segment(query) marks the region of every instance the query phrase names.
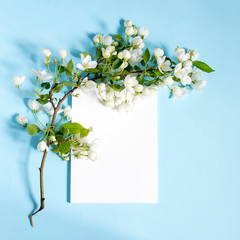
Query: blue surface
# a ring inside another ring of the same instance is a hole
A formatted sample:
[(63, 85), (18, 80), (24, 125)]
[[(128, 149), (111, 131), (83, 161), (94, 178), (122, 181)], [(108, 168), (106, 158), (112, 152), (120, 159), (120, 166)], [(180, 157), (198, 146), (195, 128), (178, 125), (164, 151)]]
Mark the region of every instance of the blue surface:
[[(240, 48), (239, 15), (240, 1), (211, 1), (207, 0), (197, 1), (180, 1), (176, 0), (166, 1), (72, 1), (18, 1), (1, 1), (0, 16), (0, 84), (1, 107), (0, 124), (1, 167), (0, 172), (0, 240), (25, 239), (41, 239), (128, 240), (227, 240), (240, 240), (240, 207), (240, 142), (239, 137), (240, 133), (239, 62)], [(48, 156), (45, 168), (46, 210), (34, 218), (35, 228), (31, 227), (27, 216), (37, 206), (39, 199), (39, 174), (38, 169), (42, 154), (35, 149), (38, 138), (32, 138), (13, 121), (16, 113), (22, 113), (30, 117), (31, 113), (26, 109), (26, 99), (13, 87), (12, 80), (13, 74), (26, 75), (30, 80), (24, 83), (25, 91), (30, 90), (32, 86), (30, 67), (41, 68), (42, 56), (40, 50), (44, 47), (51, 48), (56, 56), (59, 48), (69, 49), (74, 56), (78, 50), (86, 51), (92, 47), (88, 37), (93, 33), (115, 33), (119, 27), (120, 18), (133, 20), (137, 25), (145, 27), (151, 31), (148, 40), (152, 50), (155, 46), (163, 47), (171, 57), (177, 45), (195, 49), (200, 52), (200, 58), (216, 69), (215, 73), (205, 76), (208, 81), (208, 85), (203, 94), (192, 92), (189, 97), (175, 101), (169, 100), (167, 91), (162, 90), (159, 96), (159, 204), (71, 204), (67, 202), (69, 179), (67, 164), (52, 154)]]

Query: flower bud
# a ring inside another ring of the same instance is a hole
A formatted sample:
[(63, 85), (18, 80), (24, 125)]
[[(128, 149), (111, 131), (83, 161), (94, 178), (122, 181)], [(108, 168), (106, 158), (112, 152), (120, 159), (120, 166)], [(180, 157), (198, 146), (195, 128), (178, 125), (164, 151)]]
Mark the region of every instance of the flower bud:
[(131, 20), (127, 20), (124, 22), (124, 26), (127, 27), (131, 27), (132, 25), (132, 21)]
[(44, 55), (49, 58), (51, 55), (52, 54), (50, 50), (48, 49), (42, 49), (42, 51), (43, 55)]
[(174, 81), (172, 77), (168, 76), (169, 77), (165, 78), (163, 82), (165, 83), (163, 84), (170, 86), (174, 84)]
[(68, 55), (68, 51), (63, 49), (61, 49), (60, 48), (59, 53), (61, 59), (65, 59)]
[(37, 149), (40, 151), (44, 152), (45, 150), (48, 151), (49, 149), (46, 143), (42, 140), (42, 141), (39, 142), (37, 146)]
[(131, 55), (129, 51), (127, 50), (125, 50), (121, 53), (123, 54), (123, 58), (127, 60), (131, 58)]
[(130, 36), (134, 34), (134, 29), (131, 25), (130, 27), (127, 27), (126, 30), (126, 35)]
[(157, 57), (161, 57), (165, 54), (164, 53), (163, 49), (159, 48), (156, 48), (154, 51), (154, 56)]
[(30, 109), (34, 112), (35, 112), (39, 109), (41, 105), (40, 104), (37, 100), (31, 100), (31, 98), (28, 102), (28, 105)]
[(28, 119), (21, 114), (19, 114), (16, 118), (16, 120), (20, 125), (25, 126), (27, 125)]
[(138, 84), (134, 86), (134, 90), (137, 92), (142, 92), (143, 90), (143, 86), (140, 84)]
[(17, 87), (24, 82), (24, 81), (26, 77), (24, 76), (19, 76), (15, 75), (13, 78), (13, 82), (15, 85)]
[(123, 59), (123, 52), (119, 52), (117, 56), (119, 59)]
[(49, 137), (49, 139), (51, 142), (55, 142), (56, 141), (56, 137), (53, 135)]
[(97, 153), (95, 151), (91, 151), (88, 153), (88, 157), (91, 161), (95, 161), (97, 158)]

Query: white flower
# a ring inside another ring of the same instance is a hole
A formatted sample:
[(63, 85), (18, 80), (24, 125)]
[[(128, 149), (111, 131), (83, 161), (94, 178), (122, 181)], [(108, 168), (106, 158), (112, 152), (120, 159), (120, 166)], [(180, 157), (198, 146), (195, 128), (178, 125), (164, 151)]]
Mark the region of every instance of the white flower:
[(120, 66), (119, 68), (122, 69), (126, 68), (128, 66), (128, 62), (126, 62), (124, 61)]
[(56, 141), (56, 137), (53, 135), (49, 137), (49, 139), (51, 142), (55, 142)]
[(44, 49), (46, 48), (42, 49), (42, 51), (43, 55), (45, 55), (48, 59), (50, 57), (52, 53), (51, 52), (49, 49)]
[(124, 84), (127, 90), (128, 90), (133, 93), (134, 92), (133, 87), (137, 85), (138, 83), (138, 79), (137, 81), (136, 76), (127, 75), (124, 80)]
[(131, 55), (129, 51), (128, 50), (124, 50), (122, 53), (123, 58), (126, 60), (130, 59)]
[[(43, 110), (45, 110), (46, 111), (48, 115), (52, 116), (54, 114), (54, 110), (52, 104), (49, 102), (43, 105), (42, 106)], [(64, 110), (63, 109), (59, 109), (57, 113), (57, 115), (63, 112)]]
[(123, 52), (119, 52), (117, 56), (119, 59), (123, 59)]
[(13, 82), (17, 88), (20, 84), (22, 84), (26, 78), (25, 76), (19, 76), (15, 75), (13, 78)]
[(164, 57), (157, 57), (157, 62), (159, 71), (160, 71), (162, 74), (164, 70), (164, 72), (170, 71), (172, 70), (170, 66), (171, 64), (172, 63), (168, 60), (165, 61), (165, 57), (166, 59), (165, 55)]
[(141, 27), (137, 29), (138, 35), (142, 37), (144, 39), (149, 35), (149, 31), (148, 30)]
[(69, 154), (67, 153), (62, 153), (64, 154), (60, 154), (61, 158), (64, 160), (68, 161), (70, 158), (69, 159)]
[(67, 105), (64, 110), (64, 116), (66, 116), (68, 121), (71, 121), (72, 119), (72, 110), (71, 106)]
[(119, 106), (122, 102), (122, 99), (120, 97), (116, 97), (114, 100), (114, 105), (115, 107)]
[(102, 48), (102, 54), (104, 58), (109, 58), (111, 56), (111, 52), (108, 50), (104, 48)]
[(181, 48), (176, 48), (175, 51), (175, 53), (180, 62), (186, 61), (190, 58), (190, 54), (188, 52), (186, 53), (185, 49)]
[(102, 35), (100, 34), (96, 34), (93, 39), (94, 43), (100, 43), (101, 39), (102, 39)]
[(39, 79), (44, 81), (45, 80), (49, 80), (53, 78), (54, 77), (50, 74), (46, 74), (48, 73), (44, 70), (42, 71), (38, 70), (38, 71), (32, 68), (31, 71), (34, 75), (38, 77)]
[(85, 58), (84, 55), (81, 53), (80, 55), (82, 64), (79, 63), (76, 65), (77, 69), (83, 70), (91, 68), (91, 69), (96, 68), (97, 64), (97, 62), (95, 61), (91, 61), (91, 56), (89, 55), (88, 54)]
[(101, 44), (105, 45), (103, 46), (108, 46), (112, 44), (114, 41), (111, 36), (103, 36), (101, 40)]
[(196, 81), (190, 85), (193, 87), (193, 88), (200, 92), (202, 92), (202, 88), (205, 87), (206, 87), (207, 83), (207, 81), (205, 80), (199, 80), (197, 81)]
[(192, 73), (192, 76), (191, 77), (193, 82), (192, 82), (191, 86), (195, 89), (200, 92), (202, 92), (202, 88), (205, 87), (206, 87), (207, 82), (206, 80), (202, 80), (202, 73), (203, 72), (197, 71), (196, 67)]
[(130, 61), (129, 61), (132, 66), (134, 66), (138, 64), (142, 59), (143, 52), (142, 49), (139, 48), (135, 49), (131, 48), (130, 51), (131, 56)]
[(198, 71), (197, 68), (194, 68), (193, 73), (192, 71), (192, 76), (191, 77), (193, 81), (196, 81), (201, 80), (203, 75), (202, 72)]
[(28, 119), (21, 114), (20, 114), (16, 117), (16, 121), (21, 125), (24, 126), (27, 124), (28, 120)]
[(193, 59), (193, 61), (198, 59), (199, 57), (199, 53), (194, 50), (191, 50), (190, 53), (190, 57), (192, 61)]
[(132, 111), (132, 105), (128, 104), (130, 103), (125, 103), (125, 102), (121, 104), (120, 104), (117, 109), (119, 112), (126, 111), (124, 112), (128, 112), (127, 113)]
[(126, 34), (126, 35), (130, 36), (134, 34), (135, 32), (133, 27), (131, 26), (129, 27), (127, 27), (125, 32)]
[(127, 27), (128, 27), (132, 26), (132, 21), (131, 20), (127, 20), (124, 22), (124, 26)]
[(31, 100), (28, 101), (28, 105), (30, 109), (34, 112), (36, 112), (41, 106), (41, 105), (38, 101), (34, 100), (29, 99)]
[(132, 41), (133, 46), (134, 48), (138, 48), (142, 49), (145, 45), (141, 37), (139, 36), (135, 37), (134, 37)]
[(107, 46), (106, 50), (110, 52), (111, 53), (113, 53), (115, 51), (115, 47), (113, 46)]
[(96, 87), (96, 83), (94, 81), (90, 80), (88, 81), (87, 81), (85, 85), (86, 85), (87, 88), (91, 89), (95, 89)]
[(182, 63), (178, 63), (175, 67), (174, 71), (174, 75), (181, 80), (181, 82), (185, 87), (188, 84), (190, 84), (192, 80), (188, 75), (192, 70), (191, 67), (183, 67), (182, 69)]
[(143, 88), (142, 95), (143, 97), (147, 97), (151, 95), (149, 89), (149, 87), (144, 86)]
[(115, 106), (114, 101), (115, 100), (106, 100), (105, 102), (104, 100), (104, 105), (110, 108), (113, 108)]
[(88, 157), (91, 161), (95, 161), (97, 158), (97, 153), (95, 151), (91, 151), (88, 153)]
[(183, 92), (184, 94), (183, 90), (184, 89), (178, 86), (174, 86), (172, 89), (173, 96), (177, 98), (179, 98), (183, 97)]
[(154, 49), (154, 55), (157, 59), (157, 57), (161, 57), (165, 54), (164, 53), (163, 49), (159, 48), (155, 48), (157, 49)]
[(108, 100), (113, 100), (114, 96), (114, 89), (113, 91), (112, 87), (108, 86), (106, 86), (105, 95), (105, 99)]
[(163, 81), (164, 84), (170, 86), (174, 84), (174, 81), (172, 77), (168, 76), (169, 77), (166, 77)]
[(39, 142), (37, 146), (37, 149), (40, 151), (44, 152), (45, 150), (48, 151), (49, 149), (46, 143), (42, 140), (42, 141)]
[(187, 67), (191, 69), (192, 67), (192, 61), (188, 60), (184, 62), (183, 65), (185, 67)]
[(142, 92), (143, 88), (144, 87), (140, 84), (138, 84), (134, 86), (134, 90), (137, 92)]
[(98, 85), (98, 89), (101, 93), (101, 91), (105, 91), (106, 87), (106, 84), (105, 83), (101, 83)]
[(61, 49), (60, 48), (59, 53), (61, 59), (65, 59), (68, 55), (68, 51), (63, 49)]

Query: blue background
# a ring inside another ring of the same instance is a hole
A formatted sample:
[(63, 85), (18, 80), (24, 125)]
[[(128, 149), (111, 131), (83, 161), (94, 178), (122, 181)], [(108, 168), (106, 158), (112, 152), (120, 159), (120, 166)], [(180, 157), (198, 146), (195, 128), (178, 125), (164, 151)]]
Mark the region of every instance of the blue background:
[[(0, 16), (0, 73), (1, 89), (0, 141), (1, 151), (0, 184), (1, 193), (0, 202), (0, 236), (1, 240), (18, 239), (73, 239), (96, 240), (104, 239), (125, 240), (177, 240), (240, 240), (240, 208), (240, 151), (239, 143), (240, 127), (239, 68), (240, 43), (239, 22), (240, 1), (183, 0), (159, 1), (72, 1), (13, 1), (1, 1)], [(147, 40), (152, 50), (157, 46), (165, 49), (168, 55), (172, 58), (176, 46), (191, 48), (200, 52), (200, 60), (206, 62), (217, 71), (204, 77), (209, 81), (203, 93), (191, 92), (189, 97), (177, 100), (169, 100), (167, 90), (161, 90), (159, 96), (159, 204), (71, 204), (67, 203), (69, 190), (69, 165), (52, 154), (48, 155), (45, 167), (46, 210), (34, 218), (35, 228), (30, 227), (28, 215), (39, 203), (39, 167), (42, 154), (36, 150), (37, 138), (32, 138), (14, 122), (16, 113), (22, 113), (31, 119), (31, 114), (26, 107), (27, 99), (14, 88), (12, 81), (13, 74), (26, 75), (27, 79), (23, 85), (26, 92), (34, 86), (30, 68), (42, 69), (42, 56), (40, 50), (45, 47), (52, 49), (56, 57), (60, 48), (69, 49), (73, 57), (80, 51), (90, 50), (92, 45), (89, 36), (97, 32), (105, 34), (117, 32), (121, 18), (132, 19), (135, 24), (150, 29), (150, 34)]]

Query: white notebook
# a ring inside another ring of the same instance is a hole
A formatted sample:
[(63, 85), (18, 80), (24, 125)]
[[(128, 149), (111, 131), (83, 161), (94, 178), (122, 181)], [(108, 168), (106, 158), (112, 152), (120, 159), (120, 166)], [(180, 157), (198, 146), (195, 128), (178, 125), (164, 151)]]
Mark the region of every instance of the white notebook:
[(76, 159), (72, 156), (71, 163), (71, 195), (70, 199), (71, 203), (158, 203), (158, 157), (157, 100), (157, 95), (142, 101), (138, 106), (134, 107), (133, 112), (129, 113), (124, 112), (120, 113), (101, 104), (94, 95), (90, 94), (82, 93), (80, 97), (73, 97), (72, 101), (73, 117), (72, 122), (77, 122), (87, 128), (92, 126), (94, 131), (91, 135), (95, 138), (100, 139), (100, 144), (98, 150), (98, 158), (96, 161)]

